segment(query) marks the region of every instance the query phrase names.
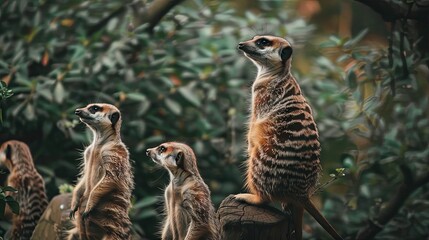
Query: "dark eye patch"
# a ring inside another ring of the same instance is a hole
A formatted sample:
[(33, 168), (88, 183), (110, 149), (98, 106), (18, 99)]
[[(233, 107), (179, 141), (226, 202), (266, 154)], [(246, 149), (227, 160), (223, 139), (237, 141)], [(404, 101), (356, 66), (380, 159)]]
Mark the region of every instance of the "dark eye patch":
[(262, 39), (258, 39), (256, 42), (256, 45), (261, 48), (268, 46), (271, 46), (272, 44), (273, 43), (269, 40), (265, 38), (260, 38)]
[(7, 159), (12, 159), (12, 149), (10, 145), (7, 145), (5, 153)]
[(158, 152), (161, 153), (165, 152), (167, 150), (166, 147), (162, 146), (159, 146), (158, 148)]
[(88, 109), (91, 114), (93, 114), (97, 112), (102, 111), (102, 107), (95, 105), (92, 106), (88, 108)]

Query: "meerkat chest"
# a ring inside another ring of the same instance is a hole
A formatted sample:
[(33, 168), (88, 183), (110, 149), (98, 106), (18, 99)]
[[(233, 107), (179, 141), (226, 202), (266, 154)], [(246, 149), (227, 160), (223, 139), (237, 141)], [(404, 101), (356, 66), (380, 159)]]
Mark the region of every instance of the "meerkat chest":
[(102, 156), (101, 152), (102, 152), (100, 148), (91, 148), (86, 150), (85, 153), (85, 166), (84, 166), (86, 174), (87, 184), (87, 189), (92, 189), (97, 183), (101, 177), (102, 171)]
[(268, 89), (264, 88), (263, 89), (259, 89), (255, 91), (252, 93), (252, 97), (251, 110), (252, 118), (258, 119), (267, 118), (271, 112), (273, 107), (273, 105), (272, 107), (273, 102), (276, 98)]
[(174, 228), (178, 228), (177, 230), (181, 231), (184, 226), (186, 226), (189, 222), (189, 216), (187, 216), (186, 212), (183, 206), (184, 200), (185, 202), (184, 196), (182, 192), (182, 187), (173, 186), (171, 183), (167, 188), (165, 192), (165, 197), (167, 212), (171, 217), (171, 221), (170, 224), (172, 224)]

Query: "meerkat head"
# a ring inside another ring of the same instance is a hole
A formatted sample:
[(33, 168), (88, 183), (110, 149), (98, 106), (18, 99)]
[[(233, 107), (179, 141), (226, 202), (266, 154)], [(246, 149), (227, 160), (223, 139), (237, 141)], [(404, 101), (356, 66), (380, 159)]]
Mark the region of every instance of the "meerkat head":
[(25, 143), (18, 141), (13, 140), (5, 142), (1, 145), (0, 150), (0, 165), (4, 165), (5, 166), (10, 170), (11, 170), (16, 166), (23, 164), (28, 164), (34, 166), (34, 165), (29, 147)]
[(255, 36), (250, 40), (238, 43), (238, 49), (244, 52), (244, 55), (252, 61), (259, 69), (266, 68), (271, 69), (269, 68), (289, 67), (293, 50), (290, 43), (286, 40), (279, 37), (271, 36), (265, 35), (267, 36)]
[(168, 142), (160, 145), (154, 148), (150, 148), (146, 150), (146, 155), (150, 157), (155, 163), (160, 165), (170, 171), (173, 175), (180, 169), (196, 174), (197, 173), (196, 168), (196, 158), (194, 153), (192, 149), (188, 146), (184, 144), (175, 142)]
[(80, 118), (80, 120), (93, 130), (101, 132), (108, 129), (113, 129), (115, 132), (120, 130), (121, 122), (121, 114), (119, 110), (114, 106), (110, 104), (99, 103), (93, 103), (95, 104), (90, 104), (83, 108), (79, 108), (75, 110), (75, 114)]

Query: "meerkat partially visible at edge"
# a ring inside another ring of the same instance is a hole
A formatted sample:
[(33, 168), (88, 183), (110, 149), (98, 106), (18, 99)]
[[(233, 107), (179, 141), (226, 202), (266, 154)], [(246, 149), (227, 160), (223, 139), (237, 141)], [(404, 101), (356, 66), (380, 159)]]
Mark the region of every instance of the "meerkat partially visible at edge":
[(291, 58), (293, 50), (289, 42), (283, 38), (272, 36), (256, 36), (248, 41), (239, 43), (238, 47), (258, 68), (257, 76), (252, 86), (251, 114), (247, 139), (248, 143), (248, 153), (246, 186), (250, 193), (235, 195), (236, 199), (252, 204), (262, 204), (267, 202), (278, 201), (292, 210), (294, 221), (296, 239), (302, 239), (302, 221), (304, 207), (334, 239), (342, 239), (341, 237), (321, 214), (311, 201), (310, 197), (314, 192), (321, 171), (320, 154), (320, 146), (318, 133), (311, 109), (301, 91), (299, 85), (291, 73)]
[(170, 178), (170, 182), (165, 191), (165, 211), (166, 217), (163, 224), (162, 235), (162, 240), (215, 240), (219, 239), (218, 225), (216, 221), (214, 208), (211, 201), (209, 188), (204, 182), (200, 175), (198, 170), (196, 157), (192, 149), (188, 146), (184, 144), (175, 142), (162, 143), (157, 147), (148, 149), (146, 153), (155, 163), (161, 165), (169, 172)]
[(115, 106), (108, 104), (90, 104), (84, 108), (76, 109), (75, 114), (93, 131), (93, 142), (84, 150), (84, 161), (80, 179), (73, 192), (73, 196), (71, 206), (70, 218), (74, 217), (76, 212), (75, 228), (70, 231), (69, 239), (109, 239), (122, 240), (131, 239), (131, 223), (128, 213), (130, 206), (131, 193), (134, 187), (132, 168), (130, 163), (128, 150), (122, 141), (120, 135), (121, 121), (121, 113)]
[(0, 164), (4, 165), (9, 169), (10, 173), (7, 180), (7, 185), (19, 190), (17, 193), (6, 192), (10, 195), (19, 203), (20, 208), (20, 212), (18, 215), (12, 214), (10, 209), (6, 207), (6, 215), (12, 215), (12, 227), (6, 234), (5, 239), (24, 240), (30, 239), (36, 225), (48, 204), (45, 188), (45, 184), (42, 177), (35, 168), (31, 153), (29, 148), (25, 143), (18, 141), (12, 140), (4, 143), (0, 148)]

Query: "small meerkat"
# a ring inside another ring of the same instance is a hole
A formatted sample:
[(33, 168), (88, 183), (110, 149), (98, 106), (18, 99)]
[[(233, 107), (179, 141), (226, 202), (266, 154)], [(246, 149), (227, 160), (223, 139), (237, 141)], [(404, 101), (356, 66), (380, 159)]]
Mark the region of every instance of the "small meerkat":
[(283, 38), (272, 36), (256, 36), (250, 40), (239, 43), (238, 47), (258, 68), (257, 76), (252, 86), (251, 113), (247, 138), (248, 142), (248, 153), (246, 186), (250, 193), (235, 195), (236, 199), (252, 204), (261, 204), (274, 201), (280, 201), (284, 207), (287, 203), (293, 214), (296, 239), (302, 239), (302, 220), (304, 207), (334, 239), (342, 239), (341, 237), (321, 214), (311, 201), (309, 197), (314, 193), (322, 167), (320, 161), (320, 146), (318, 132), (310, 107), (302, 93), (299, 85), (291, 73), (291, 58), (293, 50), (289, 42)]
[(101, 104), (90, 104), (83, 108), (76, 109), (75, 114), (93, 131), (93, 141), (84, 151), (84, 159), (83, 166), (78, 183), (73, 192), (71, 206), (70, 219), (76, 215), (75, 226), (69, 233), (69, 239), (109, 239), (122, 240), (131, 239), (131, 223), (128, 213), (130, 206), (131, 193), (134, 187), (133, 174), (129, 158), (129, 153), (120, 136), (121, 121), (121, 113), (114, 105), (99, 103)]
[[(0, 164), (5, 166), (9, 169), (10, 173), (7, 180), (7, 185), (19, 190), (15, 193), (7, 193), (10, 195), (19, 203), (20, 209), (20, 213), (17, 215), (13, 214), (12, 217), (12, 227), (5, 236), (5, 239), (24, 240), (30, 239), (36, 225), (48, 204), (45, 188), (45, 184), (42, 177), (35, 168), (32, 156), (29, 148), (25, 143), (18, 141), (12, 140), (4, 143), (0, 148)], [(12, 215), (11, 210), (6, 208), (7, 215)]]
[(162, 233), (162, 240), (215, 240), (219, 239), (218, 226), (216, 222), (214, 208), (211, 201), (209, 188), (205, 183), (200, 175), (198, 170), (196, 157), (192, 149), (188, 146), (184, 144), (175, 142), (169, 142), (161, 144), (157, 147), (147, 149), (146, 154), (157, 164), (161, 165), (169, 172), (170, 178), (170, 182), (165, 191), (165, 211), (166, 217), (163, 224)]

